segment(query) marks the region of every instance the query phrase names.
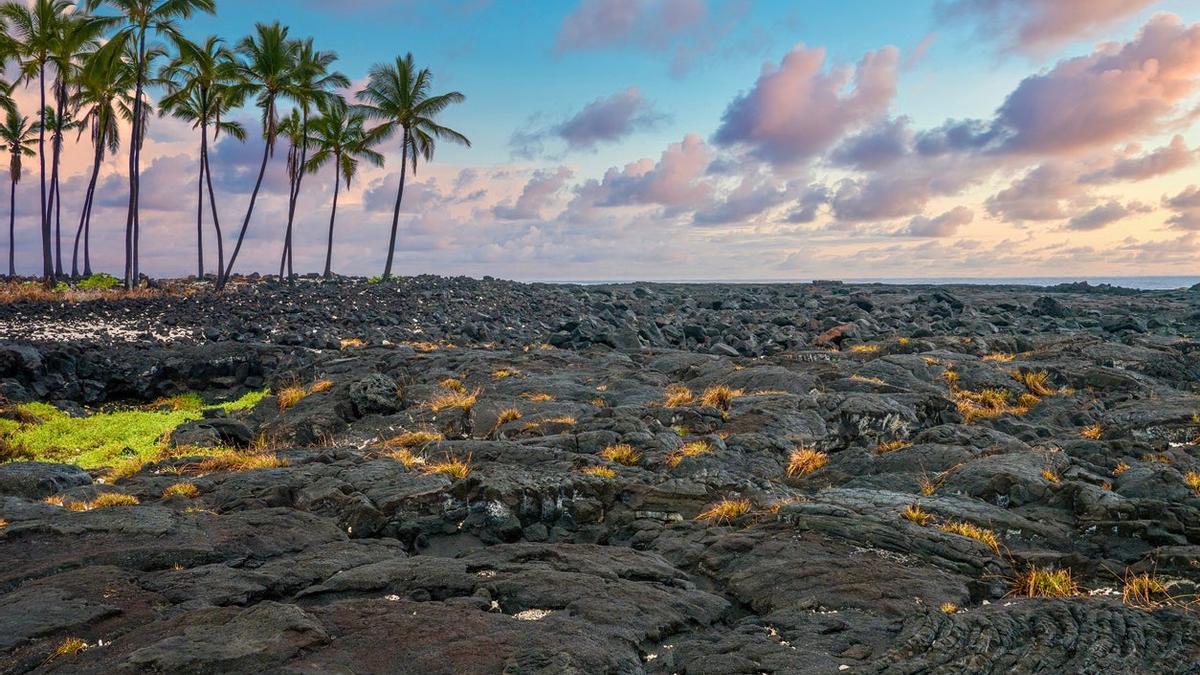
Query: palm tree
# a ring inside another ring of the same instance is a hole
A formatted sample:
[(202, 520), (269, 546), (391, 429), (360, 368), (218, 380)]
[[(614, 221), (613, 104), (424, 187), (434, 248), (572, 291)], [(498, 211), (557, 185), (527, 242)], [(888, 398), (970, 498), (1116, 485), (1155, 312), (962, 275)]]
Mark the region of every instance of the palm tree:
[(33, 157), (36, 153), (33, 147), (37, 139), (34, 125), (28, 117), (20, 115), (14, 107), (8, 107), (4, 122), (0, 127), (0, 139), (9, 151), (10, 157), (10, 216), (8, 270), (9, 277), (15, 277), (15, 188), (22, 178), (22, 157)]
[[(50, 61), (59, 22), (72, 6), (71, 0), (34, 0), (32, 7), (27, 7), (24, 2), (10, 1), (0, 7), (0, 16), (8, 26), (9, 35), (15, 44), (22, 80), (28, 82), (36, 77), (39, 82), (40, 96), (39, 115), (44, 115), (46, 108), (46, 65)], [(51, 244), (50, 222), (47, 207), (47, 188), (45, 138), (46, 123), (44, 118), (38, 123), (41, 194), (41, 226), (44, 281), (48, 284), (54, 272)]]
[(79, 74), (76, 91), (71, 100), (71, 106), (83, 113), (79, 121), (79, 137), (88, 129), (94, 150), (92, 170), (75, 238), (72, 260), (72, 276), (78, 276), (78, 261), (81, 238), (83, 251), (83, 276), (90, 276), (92, 272), (90, 257), (90, 223), (99, 171), (106, 154), (115, 154), (120, 148), (119, 120), (131, 121), (133, 115), (131, 91), (134, 87), (136, 78), (132, 49), (120, 50), (118, 44), (111, 42), (89, 56)]
[(241, 105), (244, 95), (242, 83), (238, 76), (233, 54), (217, 36), (209, 36), (202, 45), (184, 40), (178, 43), (179, 55), (163, 69), (161, 76), (168, 84), (168, 93), (160, 102), (160, 114), (170, 114), (174, 117), (192, 123), (192, 128), (200, 130), (200, 144), (197, 211), (197, 278), (203, 278), (205, 273), (203, 250), (203, 224), (204, 194), (206, 179), (216, 237), (218, 254), (217, 277), (221, 276), (224, 266), (223, 240), (208, 161), (208, 128), (212, 127), (215, 142), (223, 131), (239, 140), (245, 140), (246, 134), (241, 124), (223, 117), (232, 109)]
[(407, 166), (410, 161), (415, 175), (419, 155), (430, 162), (435, 152), (436, 141), (443, 138), (470, 147), (470, 141), (462, 133), (438, 124), (435, 118), (450, 105), (465, 100), (465, 96), (458, 92), (430, 95), (432, 76), (427, 67), (417, 70), (411, 52), (403, 57), (397, 57), (394, 64), (377, 64), (371, 68), (367, 86), (355, 95), (362, 103), (355, 108), (367, 118), (381, 123), (369, 132), (377, 141), (389, 138), (399, 131), (402, 135), (402, 160), (399, 186), (394, 212), (387, 258), (383, 278), (388, 280), (391, 276), (400, 209), (403, 196)]
[(321, 115), (312, 121), (310, 141), (315, 146), (315, 152), (306, 165), (306, 170), (315, 172), (328, 162), (332, 161), (335, 169), (334, 182), (335, 186), (328, 235), (327, 254), (324, 269), (324, 278), (330, 278), (334, 236), (334, 229), (341, 181), (344, 177), (348, 190), (356, 173), (361, 158), (380, 168), (384, 165), (384, 156), (370, 148), (376, 139), (366, 133), (362, 115), (350, 113), (343, 102), (332, 101), (322, 104), (319, 108)]
[(147, 34), (152, 33), (175, 40), (181, 37), (175, 22), (180, 19), (186, 19), (196, 12), (215, 13), (215, 0), (86, 0), (87, 10), (94, 10), (102, 4), (110, 6), (117, 12), (117, 16), (104, 19), (110, 25), (117, 26), (117, 32), (112, 36), (111, 41), (131, 44), (135, 52), (135, 88), (129, 166), (130, 190), (126, 225), (126, 252), (125, 281), (126, 287), (132, 287), (138, 280), (137, 232), (140, 179), (140, 155), (146, 119), (144, 93), (147, 84), (150, 58), (154, 55), (147, 48)]
[(310, 37), (298, 45), (295, 74), (293, 78), (290, 96), (297, 104), (299, 111), (299, 125), (297, 136), (300, 142), (295, 164), (295, 170), (290, 170), (288, 175), (294, 178), (290, 195), (288, 218), (283, 252), (280, 265), (280, 278), (284, 273), (285, 262), (289, 281), (292, 277), (292, 235), (296, 207), (305, 171), (298, 170), (307, 163), (309, 119), (313, 106), (335, 99), (340, 100), (340, 96), (329, 90), (350, 87), (350, 82), (346, 76), (338, 72), (329, 72), (329, 68), (337, 58), (336, 53), (316, 51)]
[(275, 144), (279, 131), (278, 104), (280, 97), (290, 96), (297, 59), (298, 43), (288, 39), (288, 29), (276, 21), (272, 24), (257, 23), (255, 35), (244, 37), (236, 47), (243, 60), (238, 67), (239, 74), (244, 81), (247, 93), (255, 96), (257, 106), (262, 109), (262, 123), (264, 142), (263, 158), (243, 223), (230, 259), (218, 282), (218, 288), (223, 288), (231, 274), (245, 237), (252, 215), (269, 159), (273, 154)]
[[(67, 132), (80, 128), (79, 123), (74, 119), (70, 110), (63, 109), (61, 112), (53, 106), (46, 106), (42, 116), (44, 121), (44, 130), (49, 132), (53, 140), (53, 164), (58, 164), (62, 137)], [(49, 188), (48, 209), (48, 219), (53, 225), (54, 251), (55, 255), (54, 272), (56, 278), (62, 276), (61, 257), (61, 197), (58, 184), (57, 167), (55, 166), (52, 172)], [(42, 131), (42, 124), (37, 127)]]
[(61, 237), (61, 200), (59, 186), (59, 172), (64, 132), (73, 127), (69, 124), (63, 124), (70, 116), (67, 106), (70, 96), (70, 90), (75, 86), (84, 56), (98, 45), (97, 41), (103, 30), (103, 24), (81, 14), (68, 14), (61, 17), (57, 23), (49, 63), (54, 66), (56, 73), (52, 88), (55, 104), (54, 113), (59, 122), (53, 127), (47, 127), (52, 133), (52, 150), (50, 192), (47, 218), (54, 217), (55, 276), (63, 276)]

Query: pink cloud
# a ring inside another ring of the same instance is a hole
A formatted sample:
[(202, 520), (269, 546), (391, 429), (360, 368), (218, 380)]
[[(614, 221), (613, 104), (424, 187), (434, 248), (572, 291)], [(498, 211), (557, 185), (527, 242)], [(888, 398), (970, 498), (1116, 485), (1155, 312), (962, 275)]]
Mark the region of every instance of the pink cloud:
[(974, 218), (974, 213), (971, 209), (964, 206), (958, 206), (933, 218), (922, 216), (914, 217), (902, 233), (909, 236), (918, 237), (950, 237), (957, 233), (960, 227), (970, 224)]
[(979, 35), (999, 42), (1003, 51), (1022, 51), (1036, 55), (1043, 54), (1065, 43), (1080, 39), (1093, 37), (1125, 18), (1153, 4), (1157, 0), (946, 0), (938, 4), (936, 10), (943, 19), (976, 20), (980, 23)]
[(711, 182), (702, 179), (712, 159), (712, 151), (698, 134), (687, 134), (681, 142), (669, 145), (657, 163), (649, 159), (644, 159), (628, 164), (623, 169), (609, 168), (601, 181), (590, 180), (579, 186), (570, 208), (576, 216), (591, 207), (608, 207), (638, 205), (658, 205), (676, 209), (692, 209), (706, 203), (713, 190)]
[(856, 67), (840, 66), (825, 70), (825, 50), (798, 45), (789, 52), (778, 66), (767, 65), (751, 90), (731, 102), (713, 139), (718, 146), (745, 146), (761, 159), (780, 165), (793, 164), (813, 157), (827, 149), (847, 133), (864, 126), (884, 115), (896, 92), (899, 52), (894, 46), (867, 53)]
[(1110, 167), (1081, 177), (1081, 181), (1087, 183), (1105, 183), (1121, 181), (1140, 181), (1171, 173), (1191, 165), (1196, 161), (1197, 151), (1188, 148), (1182, 136), (1176, 134), (1169, 144), (1142, 155), (1118, 157)]
[(548, 207), (564, 188), (567, 180), (573, 175), (573, 170), (560, 166), (557, 170), (538, 171), (532, 176), (515, 202), (496, 205), (491, 211), (497, 218), (508, 220), (538, 219), (542, 217), (542, 210)]
[(664, 48), (677, 35), (701, 23), (707, 14), (706, 0), (583, 0), (565, 19), (556, 40), (555, 50), (561, 54), (569, 51), (600, 48), (623, 44), (659, 49)]

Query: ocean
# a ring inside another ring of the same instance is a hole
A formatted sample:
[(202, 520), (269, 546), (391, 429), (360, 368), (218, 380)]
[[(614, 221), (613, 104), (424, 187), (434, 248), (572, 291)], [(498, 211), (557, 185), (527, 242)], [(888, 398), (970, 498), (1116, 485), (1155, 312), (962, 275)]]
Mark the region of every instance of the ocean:
[[(1067, 283), (1087, 282), (1093, 285), (1103, 284), (1141, 290), (1168, 290), (1188, 288), (1200, 282), (1200, 276), (1080, 276), (1076, 277), (967, 277), (844, 279), (844, 283), (871, 283), (905, 285), (1011, 285), (1050, 286)], [(537, 280), (546, 283), (554, 283), (592, 285), (638, 283), (699, 284), (717, 283), (740, 284), (807, 283), (813, 279), (660, 279), (656, 280), (636, 279), (615, 280)]]

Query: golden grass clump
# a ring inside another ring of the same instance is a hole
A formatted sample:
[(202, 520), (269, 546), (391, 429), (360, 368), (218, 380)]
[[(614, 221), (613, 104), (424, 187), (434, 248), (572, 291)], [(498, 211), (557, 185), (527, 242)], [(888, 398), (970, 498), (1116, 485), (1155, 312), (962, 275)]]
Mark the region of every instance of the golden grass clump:
[(598, 454), (603, 458), (609, 461), (626, 466), (633, 466), (639, 463), (641, 459), (641, 454), (628, 444), (616, 444), (605, 448)]
[(933, 515), (921, 508), (920, 504), (915, 502), (907, 506), (901, 514), (902, 518), (921, 526), (927, 526), (933, 519)]
[(850, 351), (851, 353), (870, 354), (878, 353), (881, 349), (879, 345), (869, 344), (858, 344), (851, 346)]
[(285, 411), (293, 407), (306, 397), (308, 396), (308, 392), (304, 387), (297, 385), (289, 385), (276, 392), (277, 404), (280, 411)]
[(1122, 598), (1124, 604), (1134, 607), (1146, 609), (1152, 609), (1160, 603), (1159, 598), (1166, 598), (1168, 591), (1164, 583), (1155, 576), (1149, 573), (1143, 573), (1126, 577), (1123, 587)]
[(897, 440), (881, 442), (877, 445), (876, 452), (879, 454), (883, 454), (906, 448), (911, 447), (912, 443), (904, 440)]
[(1159, 463), (1167, 465), (1171, 465), (1174, 463), (1172, 458), (1162, 453), (1150, 453), (1142, 456), (1142, 460), (1149, 462)]
[(499, 380), (517, 376), (522, 372), (512, 368), (501, 368), (493, 371), (491, 374), (492, 380)]
[(752, 507), (751, 501), (747, 499), (734, 500), (730, 499), (723, 499), (698, 515), (695, 520), (704, 520), (718, 524), (729, 523), (749, 513)]
[(848, 378), (850, 381), (868, 384), (875, 386), (885, 386), (886, 382), (880, 378), (876, 377), (869, 377), (858, 374), (853, 374)]
[(1079, 594), (1078, 586), (1074, 580), (1069, 569), (1053, 570), (1034, 565), (1014, 579), (1012, 583), (1012, 594), (1020, 597), (1041, 598), (1058, 598), (1069, 597)]
[(478, 388), (472, 391), (461, 391), (447, 390), (432, 397), (427, 404), (430, 409), (437, 412), (456, 408), (468, 413), (475, 405), (482, 391)]
[(84, 510), (90, 510), (131, 506), (137, 505), (140, 503), (136, 496), (118, 493), (102, 493), (86, 503)]
[(1049, 374), (1045, 371), (1022, 371), (1018, 370), (1011, 373), (1012, 377), (1023, 385), (1032, 394), (1040, 397), (1053, 396), (1057, 391), (1048, 384)]
[(7, 527), (8, 523), (7, 519), (0, 518), (0, 529)]
[(88, 648), (88, 644), (83, 639), (76, 637), (68, 637), (58, 643), (47, 659), (49, 661), (66, 656), (71, 656), (80, 653)]
[(670, 408), (687, 406), (693, 404), (696, 398), (692, 391), (684, 385), (680, 384), (673, 384), (668, 386), (665, 393), (664, 406)]
[(439, 474), (447, 476), (453, 480), (462, 480), (468, 477), (471, 471), (469, 459), (465, 460), (448, 457), (442, 461), (428, 464), (423, 471), (427, 474)]
[(312, 384), (309, 389), (310, 394), (323, 393), (332, 389), (334, 385), (334, 381), (327, 379), (321, 379)]
[(426, 461), (424, 457), (414, 452), (409, 448), (399, 448), (399, 449), (385, 453), (386, 456), (400, 463), (406, 468), (411, 469), (415, 467), (424, 465)]
[(993, 352), (983, 356), (982, 360), (986, 362), (996, 362), (1005, 363), (1013, 361), (1015, 358), (1015, 354), (998, 352)]
[(615, 478), (617, 474), (615, 470), (609, 467), (603, 466), (589, 466), (580, 470), (582, 473), (600, 478), (609, 479)]
[(953, 614), (959, 612), (959, 607), (955, 603), (949, 602), (943, 602), (938, 609), (944, 613), (949, 614)]
[(945, 532), (973, 539), (986, 545), (993, 550), (994, 553), (999, 554), (1000, 550), (1000, 545), (996, 534), (991, 530), (979, 527), (973, 524), (961, 521), (951, 521), (941, 525), (939, 529)]
[(496, 424), (497, 427), (507, 423), (519, 420), (522, 418), (522, 413), (516, 408), (507, 408), (499, 412), (497, 417)]
[(439, 382), (439, 386), (444, 389), (455, 392), (462, 393), (466, 392), (466, 387), (459, 379), (453, 378), (446, 378)]
[(390, 438), (384, 441), (383, 446), (388, 447), (412, 448), (444, 440), (443, 434), (435, 431), (421, 430), (416, 431), (406, 431)]
[(342, 338), (339, 343), (341, 350), (358, 349), (365, 347), (367, 344), (365, 340), (358, 338)]
[(525, 392), (520, 395), (533, 402), (548, 402), (556, 400), (552, 395), (544, 392)]
[(793, 478), (802, 478), (815, 472), (827, 465), (829, 457), (826, 453), (807, 448), (798, 448), (791, 453), (786, 471), (787, 476)]
[(543, 423), (552, 424), (557, 424), (567, 426), (572, 426), (576, 425), (578, 421), (576, 417), (569, 415), (563, 415), (559, 416), (543, 419)]
[(1041, 472), (1041, 477), (1051, 483), (1056, 484), (1061, 483), (1061, 477), (1058, 472), (1050, 468), (1044, 468)]
[(918, 486), (922, 495), (928, 497), (933, 495), (941, 486), (945, 480), (945, 475), (940, 475), (935, 477), (931, 477), (927, 474), (923, 473), (922, 477), (918, 481)]
[(146, 459), (139, 457), (131, 457), (112, 466), (105, 474), (106, 479), (113, 482), (132, 477), (142, 470), (149, 463)]
[(1099, 440), (1103, 437), (1104, 430), (1102, 426), (1098, 424), (1092, 424), (1080, 430), (1079, 435), (1083, 438), (1091, 440)]
[(1198, 496), (1200, 496), (1200, 472), (1192, 471), (1188, 471), (1184, 477), (1185, 484)]
[(725, 411), (729, 410), (733, 400), (744, 395), (744, 391), (739, 389), (734, 389), (724, 385), (715, 385), (706, 389), (700, 397), (700, 404), (707, 407), (715, 407)]
[(668, 464), (673, 468), (679, 465), (685, 458), (692, 457), (712, 452), (712, 448), (710, 444), (704, 441), (692, 441), (685, 444), (668, 455), (667, 460)]
[(604, 408), (607, 406), (607, 402), (604, 398), (596, 397), (590, 401), (591, 405), (598, 408)]
[(197, 463), (188, 467), (191, 473), (202, 474), (221, 472), (235, 473), (254, 470), (278, 468), (288, 466), (287, 462), (278, 458), (274, 454), (262, 453), (242, 453), (230, 451), (226, 451), (204, 459)]
[(970, 423), (982, 419), (991, 419), (1006, 413), (1022, 412), (1009, 404), (1011, 395), (1008, 390), (997, 388), (987, 388), (979, 391), (955, 389), (953, 395), (956, 407), (966, 423)]
[(199, 489), (192, 482), (183, 481), (171, 485), (164, 489), (161, 496), (164, 500), (174, 497), (180, 497), (190, 499), (197, 497), (199, 494)]
[(1111, 474), (1115, 477), (1118, 477), (1130, 469), (1131, 467), (1128, 463), (1124, 462), (1119, 462), (1113, 470)]

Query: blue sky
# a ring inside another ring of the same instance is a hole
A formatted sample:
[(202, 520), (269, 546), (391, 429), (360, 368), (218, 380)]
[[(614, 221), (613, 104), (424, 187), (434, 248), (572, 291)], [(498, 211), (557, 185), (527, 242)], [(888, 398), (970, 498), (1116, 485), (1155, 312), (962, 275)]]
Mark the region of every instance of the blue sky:
[[(749, 2), (744, 0), (455, 0), (448, 2), (218, 0), (219, 13), (186, 22), (189, 36), (222, 35), (234, 42), (257, 22), (279, 20), (340, 57), (337, 67), (359, 85), (370, 65), (409, 51), (435, 74), (435, 90), (461, 90), (468, 100), (446, 112), (443, 122), (471, 136), (472, 148), (443, 146), (431, 166), (421, 166), (403, 212), (398, 256), (405, 271), (480, 274), (520, 278), (761, 278), (1162, 274), (1190, 272), (1200, 226), (1200, 190), (1191, 198), (1198, 136), (1189, 113), (1200, 101), (1200, 4), (1190, 0), (990, 0)], [(190, 210), (174, 193), (194, 179), (194, 134), (168, 119), (155, 122), (146, 167), (166, 197), (149, 213), (148, 269), (156, 274), (185, 273)], [(369, 271), (381, 265), (396, 168), (365, 172), (346, 194), (336, 258), (347, 270)], [(300, 268), (319, 268), (332, 176), (316, 176), (301, 200)], [(221, 146), (224, 221), (240, 220), (247, 166), (253, 168), (262, 142), (253, 136), (244, 147)], [(251, 231), (246, 268), (273, 268), (284, 200), (269, 188)], [(65, 186), (68, 207), (87, 166), (82, 146), (66, 166), (79, 179)], [(122, 161), (104, 167), (113, 190), (120, 190)], [(1162, 61), (1170, 76), (1151, 74), (1147, 64)], [(1108, 91), (1104, 71), (1125, 79)], [(282, 167), (273, 165), (268, 184), (279, 184)], [(115, 252), (98, 254), (107, 264), (118, 264)], [(116, 206), (103, 218), (122, 219)]]

